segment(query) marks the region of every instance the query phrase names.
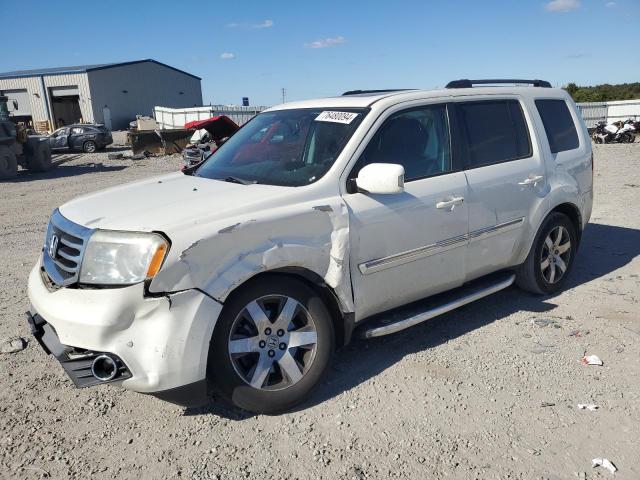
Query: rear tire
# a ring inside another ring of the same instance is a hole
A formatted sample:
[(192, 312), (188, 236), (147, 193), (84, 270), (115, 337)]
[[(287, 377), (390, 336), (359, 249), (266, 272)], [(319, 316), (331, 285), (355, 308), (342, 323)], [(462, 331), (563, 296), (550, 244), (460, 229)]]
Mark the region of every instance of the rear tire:
[(97, 146), (95, 142), (90, 140), (83, 143), (83, 152), (88, 153), (95, 153), (97, 150)]
[(530, 251), (525, 261), (516, 271), (516, 283), (521, 289), (540, 295), (556, 293), (562, 289), (572, 268), (577, 250), (577, 236), (574, 225), (566, 215), (558, 212), (552, 212), (543, 222), (535, 238)]
[(15, 153), (8, 146), (4, 145), (0, 145), (0, 179), (7, 179), (14, 178), (17, 174), (18, 169), (17, 166), (17, 159)]
[(273, 414), (287, 411), (307, 398), (324, 374), (334, 351), (334, 338), (333, 323), (329, 312), (324, 303), (314, 290), (301, 281), (284, 275), (272, 275), (251, 281), (228, 298), (219, 318), (210, 344), (207, 373), (207, 378), (212, 391), (235, 406), (257, 413)]

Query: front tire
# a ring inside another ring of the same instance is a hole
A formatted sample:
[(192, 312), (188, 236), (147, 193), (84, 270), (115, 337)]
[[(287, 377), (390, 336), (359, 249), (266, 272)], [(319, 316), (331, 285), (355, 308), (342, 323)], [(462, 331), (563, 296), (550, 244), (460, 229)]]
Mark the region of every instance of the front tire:
[(516, 271), (516, 283), (521, 289), (537, 294), (552, 294), (561, 290), (566, 283), (567, 278), (572, 268), (577, 250), (577, 236), (574, 225), (566, 215), (558, 212), (553, 212), (545, 219), (538, 232), (526, 260)]
[(29, 149), (29, 155), (27, 158), (27, 166), (30, 171), (37, 172), (45, 172), (51, 169), (52, 165), (51, 149), (47, 142), (39, 142), (31, 145)]
[(17, 159), (15, 154), (12, 149), (4, 145), (0, 145), (0, 179), (8, 179), (17, 176), (18, 167), (17, 166)]
[(319, 295), (302, 281), (283, 275), (270, 275), (251, 281), (228, 298), (216, 326), (210, 345), (207, 375), (211, 389), (226, 400), (243, 409), (259, 413), (274, 414), (289, 410), (307, 398), (326, 370), (334, 350), (334, 331), (330, 314)]

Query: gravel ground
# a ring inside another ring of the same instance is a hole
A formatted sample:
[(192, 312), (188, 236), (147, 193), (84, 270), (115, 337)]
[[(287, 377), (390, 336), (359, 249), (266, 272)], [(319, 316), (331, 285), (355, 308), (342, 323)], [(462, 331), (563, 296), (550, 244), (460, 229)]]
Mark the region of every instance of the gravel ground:
[[(619, 468), (616, 479), (640, 479), (640, 232), (640, 144), (596, 146), (595, 207), (567, 291), (555, 297), (537, 298), (513, 288), (391, 337), (356, 342), (337, 353), (332, 369), (311, 400), (293, 413), (277, 416), (255, 416), (228, 409), (213, 401), (207, 408), (185, 410), (150, 397), (107, 386), (76, 391), (60, 366), (31, 339), (23, 313), (27, 310), (26, 277), (40, 250), (48, 217), (56, 206), (82, 193), (178, 169), (179, 157), (151, 158), (143, 160), (108, 160), (105, 152), (73, 157), (47, 174), (21, 173), (15, 181), (0, 183), (0, 245), (5, 253), (0, 260), (0, 341), (19, 336), (29, 341), (25, 350), (0, 356), (0, 478), (188, 478), (192, 479), (349, 478), (424, 478), (531, 479), (610, 478), (609, 471), (591, 468), (592, 458), (607, 457)], [(585, 353), (598, 355), (605, 363), (603, 367), (582, 365), (579, 360)], [(577, 403), (598, 403), (598, 411), (577, 410)]]

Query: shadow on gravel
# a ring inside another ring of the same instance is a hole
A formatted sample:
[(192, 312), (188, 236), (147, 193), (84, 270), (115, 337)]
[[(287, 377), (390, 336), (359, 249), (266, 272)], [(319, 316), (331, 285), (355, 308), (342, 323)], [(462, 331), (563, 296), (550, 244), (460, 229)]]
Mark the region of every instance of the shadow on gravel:
[(184, 416), (213, 415), (235, 421), (240, 421), (259, 416), (250, 412), (228, 405), (221, 400), (211, 399), (208, 404), (200, 407), (186, 408), (184, 412)]
[[(519, 311), (542, 313), (552, 311), (557, 305), (552, 302), (553, 296), (542, 297), (532, 295), (513, 287), (393, 335), (366, 340), (354, 339), (351, 344), (336, 353), (332, 366), (327, 373), (324, 381), (312, 395), (310, 399), (294, 410), (299, 411), (312, 407), (341, 394), (374, 377), (399, 361), (407, 355), (438, 346)], [(590, 224), (585, 231), (575, 264), (567, 288), (572, 288), (606, 275), (629, 263), (640, 254), (640, 230), (601, 224)], [(208, 406), (196, 409), (187, 409), (184, 415), (213, 414), (233, 420), (243, 420), (256, 415), (226, 407), (217, 402), (213, 402)]]
[(120, 146), (110, 146), (106, 147), (103, 151), (109, 153), (113, 153), (129, 151), (131, 150), (131, 147), (122, 145), (118, 145)]
[(44, 180), (77, 176), (89, 173), (109, 172), (119, 171), (129, 167), (123, 165), (117, 166), (106, 166), (99, 163), (93, 163), (89, 164), (73, 166), (69, 165), (59, 165), (46, 172), (35, 173), (24, 170), (18, 171), (18, 176), (12, 179), (4, 180), (0, 180), (0, 184), (5, 183), (19, 183), (37, 180)]

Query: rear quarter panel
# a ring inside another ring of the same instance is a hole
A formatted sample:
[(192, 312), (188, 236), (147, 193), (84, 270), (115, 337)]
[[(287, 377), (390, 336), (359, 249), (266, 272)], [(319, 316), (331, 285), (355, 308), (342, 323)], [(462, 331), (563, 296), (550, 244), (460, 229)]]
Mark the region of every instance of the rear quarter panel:
[[(591, 213), (592, 193), (591, 142), (587, 129), (575, 104), (567, 93), (556, 89), (547, 91), (543, 89), (535, 89), (535, 95), (531, 95), (524, 99), (532, 129), (532, 141), (536, 141), (544, 160), (546, 175), (546, 188), (544, 201), (540, 202), (535, 215), (532, 215), (529, 225), (529, 234), (525, 236), (525, 241), (513, 264), (520, 264), (526, 259), (540, 226), (551, 210), (560, 205), (566, 203), (576, 206), (580, 212), (582, 228), (586, 226)], [(578, 134), (579, 142), (578, 148), (552, 154), (542, 119), (534, 101), (539, 99), (564, 100), (567, 104)]]
[(554, 153), (551, 152), (542, 121), (536, 108), (535, 115), (540, 132), (543, 146), (547, 160), (547, 168), (551, 190), (549, 196), (549, 206), (550, 210), (563, 203), (570, 203), (578, 207), (581, 213), (582, 229), (589, 220), (591, 209), (593, 175), (592, 166), (592, 145), (587, 128), (575, 104), (568, 94), (564, 93), (560, 98), (565, 99), (577, 131), (579, 142), (578, 148), (571, 150)]

